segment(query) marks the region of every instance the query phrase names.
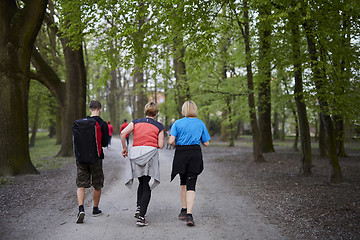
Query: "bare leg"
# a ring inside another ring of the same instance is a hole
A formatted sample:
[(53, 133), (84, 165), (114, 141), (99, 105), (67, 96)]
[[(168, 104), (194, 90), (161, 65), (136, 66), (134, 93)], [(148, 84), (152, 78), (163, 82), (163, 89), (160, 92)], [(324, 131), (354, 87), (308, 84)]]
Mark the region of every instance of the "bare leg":
[(77, 190), (77, 194), (78, 206), (84, 205), (85, 192), (85, 188), (78, 188)]
[(192, 214), (192, 210), (194, 205), (195, 199), (195, 191), (187, 191), (186, 194), (187, 211), (187, 214)]
[(100, 190), (96, 190), (94, 189), (93, 193), (93, 197), (94, 207), (98, 207), (99, 205), (100, 198), (101, 194), (101, 188)]
[(180, 196), (183, 210), (184, 209), (188, 208), (187, 207), (187, 202), (186, 195), (187, 197), (186, 189), (186, 185), (181, 185), (180, 188)]

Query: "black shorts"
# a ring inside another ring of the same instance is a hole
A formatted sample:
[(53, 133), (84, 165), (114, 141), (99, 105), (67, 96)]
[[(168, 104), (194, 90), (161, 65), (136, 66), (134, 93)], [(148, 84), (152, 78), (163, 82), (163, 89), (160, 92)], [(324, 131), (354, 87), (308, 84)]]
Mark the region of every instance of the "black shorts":
[(77, 176), (76, 181), (78, 189), (79, 188), (88, 188), (92, 186), (95, 188), (93, 189), (100, 190), (103, 186), (104, 180), (104, 176), (102, 166), (103, 161), (104, 160), (100, 159), (94, 164), (90, 165), (86, 165), (76, 162), (77, 168)]
[(171, 178), (171, 182), (174, 179), (177, 174), (184, 174), (190, 176), (196, 176), (200, 174), (203, 170), (203, 160), (202, 156), (201, 147), (198, 145), (185, 145), (183, 146), (176, 146), (176, 148), (173, 162)]

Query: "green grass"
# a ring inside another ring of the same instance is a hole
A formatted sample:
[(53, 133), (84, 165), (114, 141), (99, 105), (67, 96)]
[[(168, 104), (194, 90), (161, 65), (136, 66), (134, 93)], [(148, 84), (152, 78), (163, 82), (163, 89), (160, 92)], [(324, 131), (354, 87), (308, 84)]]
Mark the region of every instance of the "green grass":
[(10, 178), (8, 177), (0, 177), (0, 186), (3, 185), (8, 185), (12, 184), (12, 182)]
[(65, 164), (75, 160), (71, 157), (67, 158), (63, 157), (53, 157), (59, 152), (61, 145), (55, 145), (56, 141), (56, 138), (48, 138), (48, 132), (38, 132), (36, 137), (35, 146), (30, 148), (30, 154), (31, 160), (33, 164), (37, 170), (45, 170), (61, 168)]

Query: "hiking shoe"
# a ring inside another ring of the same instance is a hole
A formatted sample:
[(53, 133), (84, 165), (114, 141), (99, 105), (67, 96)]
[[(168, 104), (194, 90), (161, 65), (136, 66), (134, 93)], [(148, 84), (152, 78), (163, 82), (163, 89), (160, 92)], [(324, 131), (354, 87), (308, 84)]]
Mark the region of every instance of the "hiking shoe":
[(85, 212), (81, 211), (82, 212), (79, 212), (77, 216), (77, 220), (76, 223), (84, 223)]
[(195, 223), (194, 223), (192, 214), (187, 214), (186, 217), (187, 225), (190, 226), (195, 226)]
[(138, 206), (135, 212), (135, 213), (134, 217), (137, 218), (139, 217), (140, 211), (140, 206)]
[(183, 221), (187, 220), (186, 219), (187, 214), (186, 210), (183, 210), (183, 208), (178, 216), (179, 219)]
[(101, 210), (98, 208), (94, 208), (93, 211), (93, 217), (95, 217), (99, 216), (103, 214)]
[(143, 217), (139, 216), (137, 220), (136, 225), (141, 226), (147, 226), (148, 225), (148, 221), (145, 220), (145, 217)]

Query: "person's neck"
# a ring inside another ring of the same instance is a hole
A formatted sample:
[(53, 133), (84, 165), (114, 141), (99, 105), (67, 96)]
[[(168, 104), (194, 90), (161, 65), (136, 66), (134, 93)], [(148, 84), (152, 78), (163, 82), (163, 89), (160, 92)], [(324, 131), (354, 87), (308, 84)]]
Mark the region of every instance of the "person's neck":
[(100, 116), (100, 111), (94, 110), (89, 112), (92, 114), (90, 115), (91, 117)]
[(150, 118), (155, 119), (156, 115), (155, 117), (150, 116), (146, 116), (146, 118)]

